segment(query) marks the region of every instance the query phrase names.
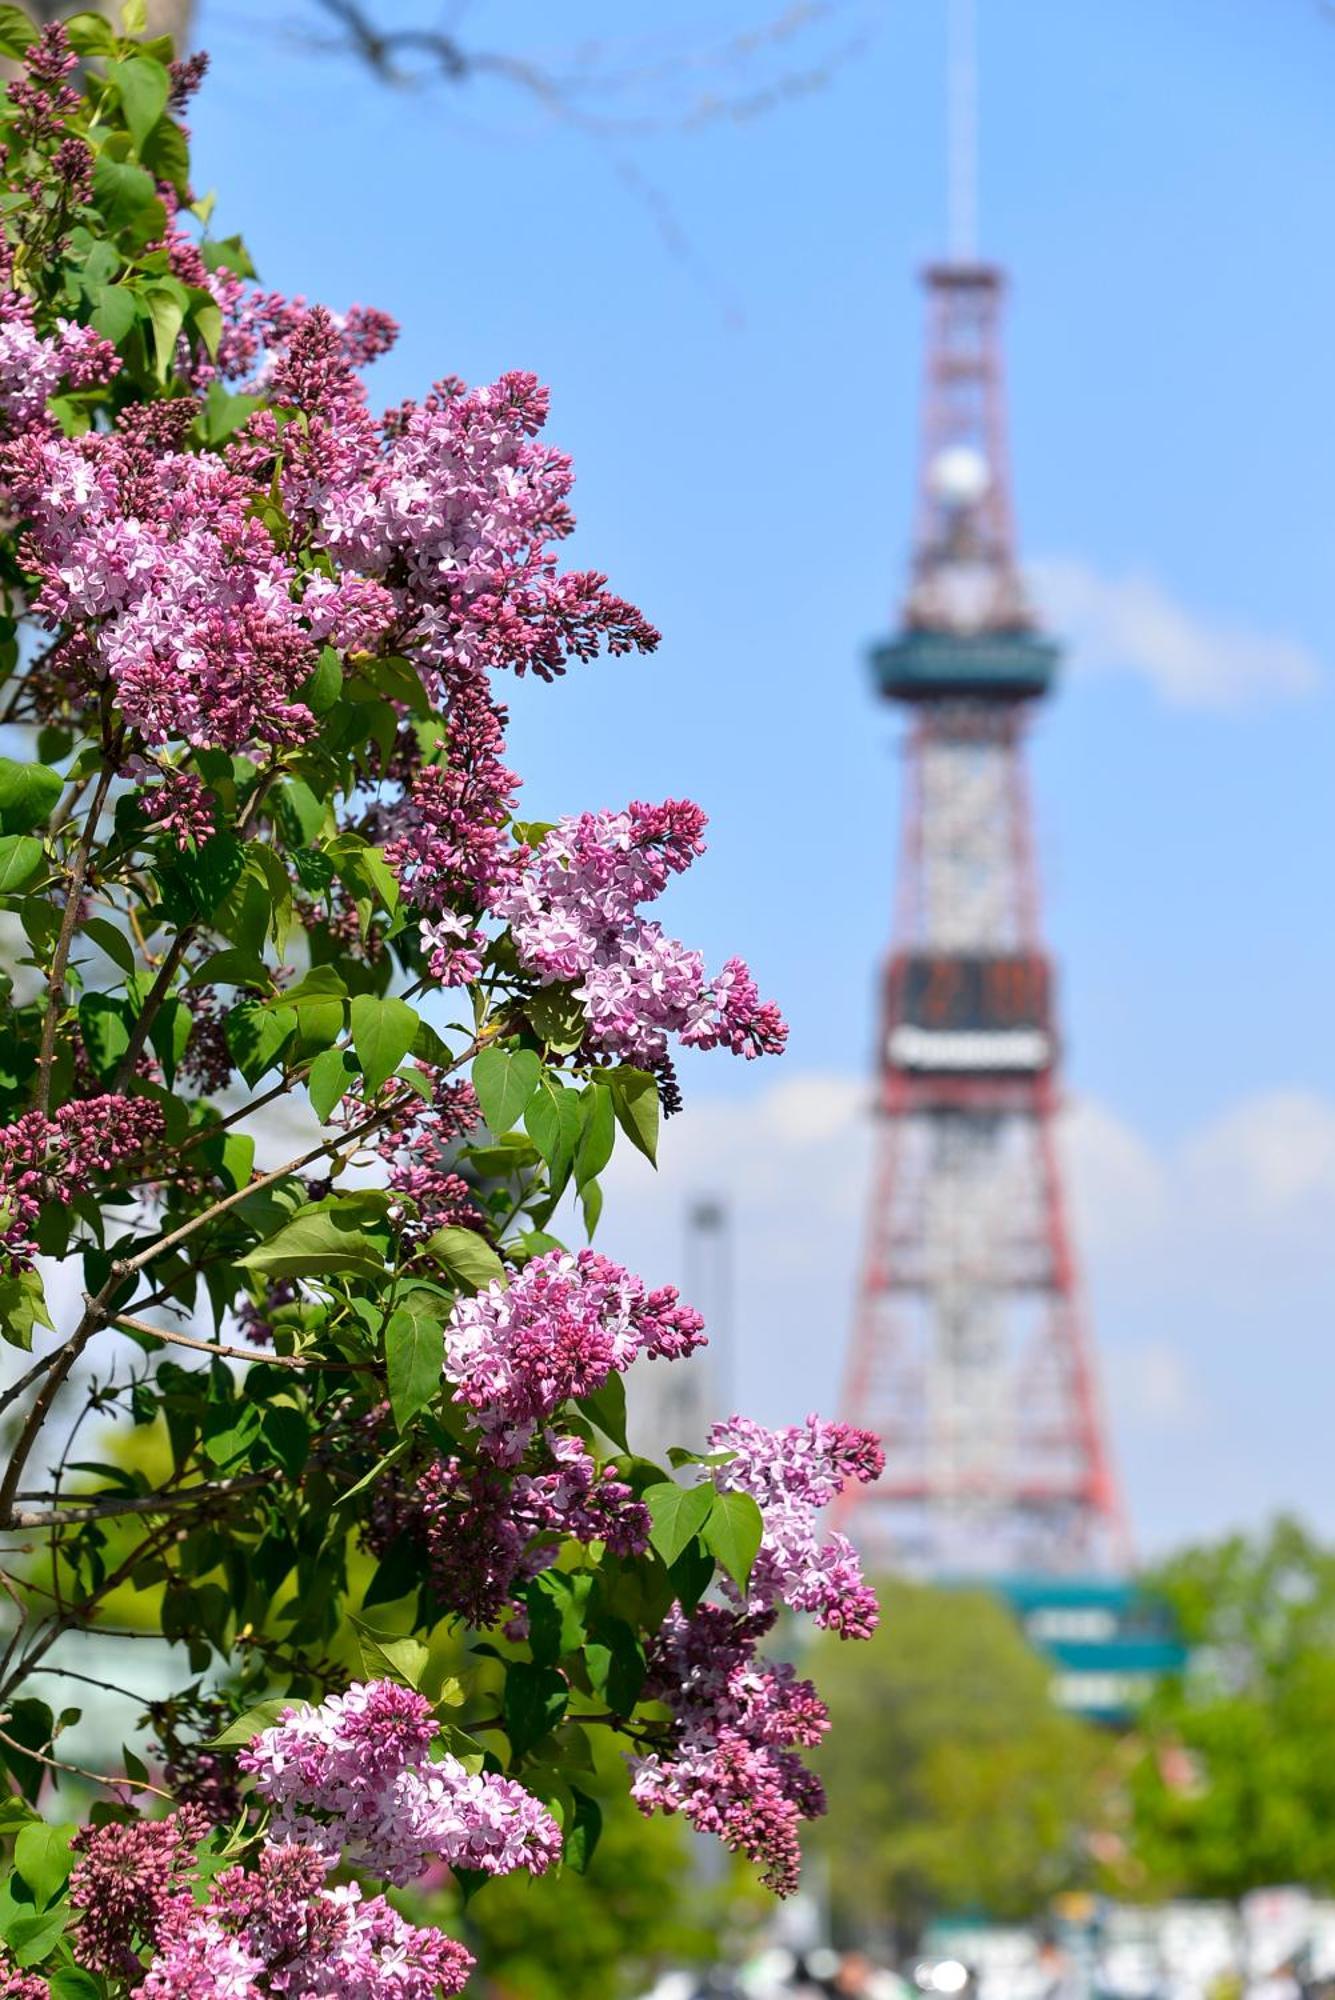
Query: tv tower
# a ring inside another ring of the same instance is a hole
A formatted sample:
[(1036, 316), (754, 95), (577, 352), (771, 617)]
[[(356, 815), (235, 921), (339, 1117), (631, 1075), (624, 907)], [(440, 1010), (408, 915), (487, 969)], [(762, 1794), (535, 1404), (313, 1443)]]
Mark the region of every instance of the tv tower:
[(887, 1456), (882, 1480), (847, 1496), (839, 1521), (874, 1566), (936, 1576), (1107, 1573), (1126, 1560), (1121, 1509), (1103, 1427), (1054, 1139), (1059, 1057), (1051, 963), (1042, 945), (1025, 754), (1027, 724), (1054, 679), (1059, 649), (1039, 628), (1018, 570), (1007, 454), (1001, 339), (1002, 271), (977, 259), (974, 243), (974, 59), (970, 0), (952, 0), (950, 258), (926, 269), (928, 317), (916, 536), (900, 630), (871, 655), (878, 693), (907, 711), (905, 802), (893, 944), (885, 970), (878, 1061), (878, 1145), (843, 1414), (879, 1433)]

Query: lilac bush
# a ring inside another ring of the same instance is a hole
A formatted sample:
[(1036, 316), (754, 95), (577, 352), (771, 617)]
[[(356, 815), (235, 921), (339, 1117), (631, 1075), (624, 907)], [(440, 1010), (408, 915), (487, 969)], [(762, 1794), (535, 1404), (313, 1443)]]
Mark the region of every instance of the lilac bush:
[[(525, 822), (506, 744), (505, 676), (555, 682), (573, 661), (653, 651), (658, 634), (598, 573), (558, 567), (572, 523), (570, 461), (544, 440), (547, 394), (525, 373), (476, 389), (446, 376), (421, 400), (375, 415), (364, 377), (396, 332), (378, 310), (333, 311), (259, 287), (241, 238), (217, 235), (191, 184), (183, 111), (206, 66), (136, 34), (132, 0), (121, 33), (91, 13), (42, 30), (0, 4), (0, 54), (19, 67), (0, 112), (0, 724), (0, 981), (0, 1332), (18, 1354), (3, 1406), (13, 1445), (0, 1482), (0, 1832), (10, 1869), (0, 1908), (0, 1996), (422, 1996), (459, 1991), (471, 1964), (462, 1944), (401, 1916), (384, 1894), (445, 1866), (470, 1893), (496, 1875), (586, 1866), (601, 1825), (589, 1731), (618, 1740), (632, 1798), (715, 1833), (783, 1893), (798, 1879), (798, 1826), (823, 1804), (800, 1755), (826, 1727), (817, 1691), (765, 1648), (789, 1612), (856, 1638), (876, 1621), (853, 1551), (817, 1519), (844, 1480), (877, 1476), (875, 1440), (819, 1421), (773, 1433), (738, 1416), (663, 1467), (637, 1456), (626, 1433), (625, 1371), (675, 1365), (706, 1338), (698, 1312), (590, 1246), (602, 1209), (600, 1178), (619, 1141), (655, 1157), (661, 1117), (677, 1107), (676, 1047), (776, 1055), (785, 1027), (740, 958), (714, 969), (647, 912), (704, 850), (702, 810), (676, 799)], [(68, 1685), (99, 1674), (76, 1650), (129, 1592), (180, 1657), (181, 1686), (97, 1772), (67, 1755)], [(50, 1826), (93, 1789), (73, 1843)]]

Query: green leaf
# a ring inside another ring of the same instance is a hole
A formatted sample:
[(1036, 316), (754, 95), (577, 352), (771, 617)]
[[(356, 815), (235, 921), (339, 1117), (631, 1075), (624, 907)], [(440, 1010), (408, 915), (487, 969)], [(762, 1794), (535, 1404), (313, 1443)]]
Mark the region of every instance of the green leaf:
[(442, 1379), (444, 1330), (440, 1314), (427, 1309), (427, 1295), (419, 1293), (391, 1315), (385, 1329), (385, 1353), (390, 1403), (398, 1430), (405, 1431), (411, 1418), (434, 1397), (440, 1388)]
[(27, 15), (17, 6), (7, 4), (0, 6), (0, 54), (13, 59), (21, 58), (37, 37), (37, 32)]
[(581, 1003), (575, 997), (569, 984), (555, 984), (539, 989), (525, 1004), (525, 1010), (534, 1031), (550, 1050), (559, 1053), (569, 1053), (579, 1048), (584, 1039), (587, 1024)]
[(655, 1165), (656, 1161), (660, 1116), (660, 1106), (657, 1079), (651, 1074), (626, 1065), (607, 1072), (604, 1079), (610, 1091), (617, 1121), (633, 1144)]
[(351, 1002), (351, 1032), (353, 1047), (362, 1069), (367, 1097), (372, 1096), (411, 1050), (420, 1017), (410, 1005), (396, 998), (378, 998), (369, 994), (358, 994)]
[(509, 1132), (524, 1113), (538, 1086), (542, 1071), (541, 1059), (529, 1049), (510, 1052), (497, 1048), (487, 1048), (479, 1054), (472, 1067), (472, 1079), (486, 1123), (496, 1137)]
[(557, 1668), (521, 1661), (508, 1662), (503, 1707), (504, 1724), (514, 1759), (519, 1760), (556, 1725), (564, 1714), (569, 1700), (569, 1685)]
[(25, 1825), (17, 1836), (14, 1853), (15, 1864), (32, 1894), (38, 1909), (44, 1909), (63, 1886), (71, 1870), (75, 1858), (69, 1844), (77, 1829), (74, 1824), (49, 1825), (44, 1823)]
[(153, 177), (141, 166), (128, 162), (116, 161), (104, 150), (96, 157), (93, 181), (94, 202), (112, 234), (116, 234), (143, 216), (156, 199)]
[(79, 927), (80, 936), (87, 938), (106, 954), (121, 971), (132, 975), (136, 969), (136, 960), (132, 944), (114, 923), (94, 916), (84, 918)]
[(63, 24), (71, 46), (79, 56), (114, 56), (117, 46), (117, 38), (109, 22), (101, 15), (86, 11), (70, 15)]
[(120, 20), (123, 33), (128, 37), (142, 36), (147, 31), (147, 0), (123, 0), (120, 12)]
[(187, 989), (201, 985), (240, 986), (264, 989), (272, 985), (272, 975), (259, 957), (236, 948), (227, 948), (212, 955), (185, 982)]
[(716, 1495), (711, 1512), (701, 1532), (703, 1541), (740, 1591), (745, 1592), (763, 1534), (763, 1519), (757, 1502), (748, 1494), (735, 1491), (725, 1491)]
[(266, 1699), (246, 1711), (218, 1735), (210, 1740), (207, 1747), (216, 1748), (246, 1745), (262, 1731), (274, 1725), (293, 1704), (291, 1698), (279, 1696)]
[(30, 836), (0, 836), (0, 894), (13, 892), (26, 886), (38, 873), (43, 863), (43, 849), (41, 841)]
[[(524, 1125), (546, 1163), (553, 1180), (557, 1179), (559, 1164), (570, 1149), (565, 1147), (561, 1100), (567, 1094), (559, 1082), (544, 1074), (523, 1115)], [(568, 1156), (564, 1161), (568, 1168)]]
[(38, 1964), (47, 1957), (65, 1929), (69, 1906), (63, 1904), (44, 1914), (25, 1915), (11, 1921), (7, 1927), (7, 1940), (14, 1963), (22, 1969)]
[(329, 1048), (317, 1055), (310, 1068), (307, 1079), (308, 1096), (312, 1107), (322, 1124), (327, 1123), (332, 1113), (358, 1074), (357, 1064), (348, 1051), (340, 1048)]
[(643, 1648), (632, 1626), (622, 1618), (606, 1617), (599, 1621), (595, 1635), (585, 1647), (585, 1660), (591, 1683), (617, 1715), (629, 1715), (639, 1698), (645, 1680), (646, 1666)]
[(582, 1130), (575, 1154), (574, 1167), (576, 1187), (581, 1191), (601, 1172), (611, 1158), (615, 1143), (615, 1118), (611, 1091), (602, 1083), (592, 1082), (581, 1095)]
[(345, 1271), (367, 1276), (384, 1276), (385, 1256), (349, 1217), (341, 1217), (337, 1211), (325, 1209), (294, 1218), (269, 1239), (238, 1260), (240, 1267), (274, 1277), (319, 1277), (334, 1272)]
[(670, 1481), (649, 1486), (641, 1496), (650, 1511), (652, 1525), (650, 1535), (651, 1545), (670, 1567), (686, 1547), (705, 1527), (716, 1501), (715, 1489), (707, 1483), (688, 1488)]
[(45, 823), (63, 791), (64, 781), (58, 772), (41, 763), (22, 763), (0, 756), (0, 831), (11, 834), (21, 834)]
[(629, 1449), (627, 1439), (626, 1389), (624, 1375), (614, 1371), (600, 1389), (579, 1399), (578, 1406), (605, 1434), (624, 1451)]
[(88, 295), (93, 302), (90, 323), (93, 329), (117, 346), (123, 341), (137, 321), (139, 309), (135, 294), (125, 286), (117, 284), (104, 284), (90, 288)]
[(45, 1302), (42, 1276), (35, 1268), (0, 1277), (0, 1336), (9, 1344), (26, 1352), (31, 1350), (34, 1325), (40, 1325), (50, 1330), (55, 1330)]
[(195, 303), (189, 317), (198, 337), (203, 343), (210, 358), (216, 358), (223, 330), (223, 320), (220, 308), (212, 302)]
[(149, 1033), (150, 1044), (162, 1063), (165, 1084), (169, 1090), (174, 1083), (177, 1069), (188, 1043), (193, 1026), (193, 1018), (188, 1007), (178, 998), (173, 996), (165, 1000), (151, 1025)]
[(246, 1082), (253, 1087), (276, 1062), (282, 1050), (296, 1031), (296, 1017), (291, 1013), (271, 1010), (264, 1003), (242, 1002), (232, 1009), (226, 1018), (225, 1033), (228, 1046)]
[(442, 1266), (456, 1283), (476, 1292), (495, 1280), (505, 1281), (505, 1268), (496, 1251), (475, 1231), (453, 1226), (436, 1231), (424, 1246), (426, 1254)]
[(364, 1671), (372, 1678), (380, 1678), (387, 1674), (415, 1689), (419, 1688), (429, 1664), (429, 1647), (417, 1638), (378, 1633), (352, 1616), (350, 1621), (356, 1632)]
[(281, 1469), (293, 1481), (299, 1478), (309, 1457), (310, 1431), (307, 1420), (300, 1411), (290, 1405), (275, 1403), (265, 1409), (260, 1425), (261, 1435)]
[(144, 296), (153, 332), (156, 376), (164, 383), (175, 359), (177, 342), (184, 323), (185, 310), (178, 296), (160, 286), (145, 287)]
[(585, 1616), (594, 1580), (588, 1572), (572, 1574), (552, 1569), (527, 1586), (526, 1601), (529, 1617), (529, 1643), (534, 1659), (544, 1665), (553, 1665), (564, 1656), (579, 1651), (585, 1636)]
[(581, 1875), (587, 1871), (600, 1837), (603, 1823), (602, 1809), (596, 1799), (572, 1787), (574, 1806), (573, 1817), (564, 1830), (564, 1843), (563, 1856), (565, 1864)]
[(34, 1803), (49, 1775), (48, 1768), (30, 1751), (44, 1751), (51, 1739), (56, 1719), (46, 1703), (29, 1697), (20, 1697), (7, 1703), (8, 1713), (4, 1728), (8, 1739), (0, 1748), (0, 1766), (7, 1768), (17, 1781), (24, 1797)]
[(109, 1076), (128, 1047), (130, 1031), (124, 1003), (104, 994), (94, 992), (85, 994), (79, 1003), (78, 1014), (80, 1033), (90, 1062), (101, 1079)]
[(101, 2000), (104, 1989), (91, 1974), (77, 1967), (64, 1967), (48, 1974), (51, 2000)]
[(118, 89), (125, 118), (137, 148), (141, 147), (166, 108), (170, 87), (168, 72), (162, 64), (145, 55), (135, 55), (125, 60), (108, 62), (106, 74)]
[(715, 1570), (714, 1558), (698, 1539), (692, 1540), (668, 1570), (672, 1589), (687, 1616), (695, 1610), (713, 1578)]

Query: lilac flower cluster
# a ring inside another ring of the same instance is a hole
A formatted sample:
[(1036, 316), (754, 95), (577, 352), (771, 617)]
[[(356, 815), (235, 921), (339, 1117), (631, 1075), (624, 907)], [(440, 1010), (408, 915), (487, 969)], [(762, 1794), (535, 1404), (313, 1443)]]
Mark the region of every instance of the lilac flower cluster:
[(570, 981), (587, 1014), (590, 1043), (599, 1050), (652, 1070), (667, 1058), (669, 1034), (699, 1049), (722, 1045), (748, 1057), (782, 1051), (787, 1031), (775, 1005), (763, 1001), (743, 961), (733, 959), (711, 981), (700, 956), (640, 916), (640, 905), (659, 896), (671, 874), (681, 872), (703, 848), (704, 814), (690, 801), (667, 801), (657, 807), (635, 802), (622, 812), (588, 813), (561, 821), (544, 837), (513, 890), (493, 905), (510, 926), (521, 965), (544, 985)]
[(317, 1706), (290, 1707), (276, 1725), (257, 1736), (240, 1761), (256, 1777), (260, 1793), (274, 1808), (273, 1833), (334, 1857), (340, 1853), (391, 1883), (411, 1882), (436, 1858), (461, 1868), (502, 1875), (521, 1867), (540, 1875), (561, 1855), (560, 1832), (548, 1811), (512, 1779), (485, 1773), (469, 1774), (456, 1758), (427, 1759), (439, 1731), (428, 1702), (412, 1691), (385, 1681), (357, 1685)]
[(654, 1643), (646, 1692), (668, 1703), (674, 1714), (672, 1749), (632, 1760), (632, 1796), (643, 1811), (681, 1812), (698, 1830), (709, 1832), (761, 1865), (763, 1881), (783, 1896), (796, 1887), (799, 1865), (798, 1825), (826, 1810), (823, 1788), (794, 1752), (818, 1742), (827, 1725), (827, 1712), (809, 1681), (798, 1679), (790, 1665), (758, 1662), (755, 1647), (772, 1620), (747, 1618), (715, 1605), (702, 1605), (689, 1617), (675, 1606)]
[(23, 1972), (16, 1967), (6, 1951), (0, 1947), (0, 2000), (49, 2000), (50, 1989), (46, 1980), (38, 1975)]
[(688, 1354), (703, 1341), (703, 1318), (680, 1302), (672, 1286), (649, 1292), (641, 1280), (600, 1254), (586, 1248), (577, 1254), (554, 1250), (537, 1256), (504, 1284), (496, 1280), (475, 1296), (460, 1298), (452, 1311), (445, 1334), (445, 1372), (455, 1384), (455, 1400), (471, 1409), (486, 1437), (488, 1449), (500, 1462), (516, 1463), (540, 1424), (566, 1401), (599, 1390), (613, 1372), (624, 1372), (640, 1353), (671, 1359)]
[(242, 750), (257, 743), (292, 743), (310, 731), (313, 718), (294, 696), (315, 665), (314, 641), (300, 619), (300, 576), (254, 511), (252, 485), (216, 456), (173, 446), (191, 420), (194, 405), (184, 401), (125, 412), (116, 430), (69, 439), (31, 432), (11, 446), (4, 462), (14, 499), (30, 520), (24, 559), (41, 584), (33, 608), (52, 628), (72, 628), (60, 648), (69, 666), (92, 682), (111, 680), (122, 712), (149, 745), (181, 738), (193, 745)]
[(79, 1957), (88, 1968), (111, 1977), (138, 1977), (142, 1970), (140, 1950), (155, 1946), (172, 1911), (194, 1908), (189, 1878), (196, 1848), (210, 1828), (203, 1809), (189, 1804), (162, 1821), (138, 1820), (83, 1829), (71, 1841), (78, 1858), (70, 1878), (69, 1899), (79, 1914)]
[(201, 845), (211, 837), (216, 827), (216, 803), (196, 774), (181, 770), (167, 770), (160, 775), (159, 780), (141, 793), (139, 801), (140, 810), (159, 832), (169, 836), (177, 847), (183, 851)]
[(405, 1544), (420, 1557), (424, 1582), (437, 1605), (482, 1629), (507, 1615), (511, 1626), (524, 1615), (519, 1598), (524, 1586), (556, 1561), (562, 1538), (604, 1543), (615, 1555), (633, 1556), (646, 1549), (651, 1524), (648, 1510), (608, 1466), (600, 1469), (577, 1437), (544, 1432), (539, 1466), (512, 1476), (496, 1464), (469, 1465), (457, 1457), (436, 1461), (408, 1475), (393, 1467), (380, 1482), (363, 1535), (369, 1552), (379, 1557)]
[(207, 1905), (173, 1905), (158, 1926), (158, 1951), (139, 1990), (146, 2000), (262, 2000), (279, 1994), (291, 2000), (339, 1996), (339, 2000), (431, 2000), (461, 1991), (472, 1967), (473, 1959), (463, 1946), (434, 1928), (409, 1925), (381, 1896), (365, 1898), (357, 1885), (324, 1886), (328, 1860), (319, 1853), (291, 1844), (269, 1844), (262, 1850), (255, 1870), (232, 1867), (215, 1877)]
[(415, 774), (403, 803), (393, 817), (393, 836), (386, 844), (386, 856), (399, 878), (408, 899), (419, 909), (438, 918), (450, 917), (449, 935), (459, 936), (460, 910), (490, 909), (499, 895), (517, 882), (520, 856), (507, 830), (520, 782), (502, 761), (506, 712), (490, 699), (485, 682), (476, 674), (455, 674), (449, 680), (447, 712), (448, 734), (447, 762), (427, 766)]
[(647, 1691), (666, 1703), (673, 1715), (671, 1743), (663, 1751), (633, 1761), (633, 1795), (643, 1810), (681, 1811), (694, 1824), (761, 1863), (764, 1880), (780, 1894), (790, 1893), (798, 1878), (800, 1822), (824, 1812), (823, 1790), (795, 1752), (817, 1743), (827, 1724), (826, 1712), (810, 1683), (796, 1678), (789, 1666), (759, 1660), (757, 1649), (783, 1605), (815, 1615), (815, 1621), (847, 1638), (867, 1637), (875, 1627), (878, 1609), (849, 1542), (838, 1534), (821, 1541), (816, 1518), (849, 1478), (867, 1482), (879, 1476), (884, 1457), (875, 1435), (841, 1423), (808, 1422), (775, 1432), (737, 1416), (710, 1431), (710, 1452), (731, 1454), (723, 1463), (701, 1471), (723, 1491), (744, 1491), (757, 1501), (764, 1530), (744, 1602), (732, 1583), (724, 1584), (735, 1606), (702, 1605), (688, 1616), (678, 1606), (669, 1614), (653, 1646)]
[(327, 493), (320, 512), (323, 543), (345, 566), (388, 582), (398, 604), (406, 643), (439, 670), (508, 666), (549, 678), (563, 670), (567, 657), (591, 658), (603, 642), (611, 653), (653, 649), (659, 636), (634, 608), (603, 590), (605, 579), (589, 572), (558, 576), (545, 544), (568, 536), (573, 524), (568, 504), (573, 472), (567, 455), (534, 441), (547, 418), (548, 394), (530, 374), (510, 373), (490, 387), (470, 391), (455, 380), (442, 381), (421, 406), (406, 409), (376, 460), (359, 464), (362, 477)]
[(450, 1146), (480, 1121), (480, 1110), (471, 1084), (446, 1078), (442, 1071), (424, 1063), (417, 1068), (432, 1088), (430, 1100), (412, 1099), (388, 1115), (375, 1141), (375, 1149), (388, 1168), (388, 1186), (395, 1195), (412, 1201), (417, 1218), (411, 1225), (396, 1212), (394, 1218), (403, 1237), (424, 1236), (443, 1226), (479, 1227), (482, 1220), (467, 1182), (450, 1166)]
[(29, 1265), (37, 1250), (32, 1234), (44, 1201), (56, 1199), (67, 1202), (88, 1188), (95, 1174), (114, 1172), (118, 1167), (142, 1164), (145, 1155), (162, 1137), (164, 1122), (161, 1106), (147, 1099), (108, 1094), (67, 1102), (51, 1119), (34, 1110), (0, 1130), (0, 1271), (11, 1272)]
[(866, 1638), (875, 1630), (879, 1614), (875, 1594), (863, 1582), (859, 1560), (848, 1538), (836, 1533), (821, 1539), (817, 1518), (850, 1479), (869, 1484), (881, 1475), (885, 1455), (874, 1433), (840, 1422), (824, 1422), (812, 1414), (803, 1424), (771, 1431), (740, 1415), (711, 1427), (708, 1449), (733, 1455), (708, 1473), (719, 1490), (747, 1492), (759, 1505), (764, 1525), (763, 1540), (751, 1574), (746, 1609), (761, 1614), (781, 1604), (814, 1616), (816, 1624), (851, 1638)]
[(47, 411), (48, 399), (64, 385), (78, 388), (108, 381), (121, 366), (114, 347), (92, 330), (61, 319), (56, 338), (43, 338), (34, 329), (34, 302), (23, 293), (7, 289), (0, 296), (0, 408), (6, 432), (11, 434), (36, 427), (54, 436), (57, 428)]

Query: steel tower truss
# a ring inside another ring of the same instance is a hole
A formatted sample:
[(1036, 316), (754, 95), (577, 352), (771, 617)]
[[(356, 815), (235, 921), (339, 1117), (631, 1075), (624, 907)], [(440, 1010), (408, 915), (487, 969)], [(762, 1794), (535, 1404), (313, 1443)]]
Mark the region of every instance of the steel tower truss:
[(1056, 650), (1038, 631), (1018, 576), (1007, 470), (998, 319), (1003, 281), (992, 266), (947, 264), (928, 270), (929, 326), (917, 542), (902, 631), (873, 656), (882, 694), (910, 708), (896, 932), (885, 972), (879, 1058), (878, 1151), (845, 1395), (845, 1415), (881, 1435), (887, 1456), (882, 1480), (847, 1496), (840, 1521), (874, 1565), (937, 1575), (1100, 1570), (1122, 1560), (1123, 1533), (1073, 1259), (1053, 1130), (1058, 1093), (1051, 968), (1041, 942), (1024, 750), (1027, 720), (1052, 679)]

